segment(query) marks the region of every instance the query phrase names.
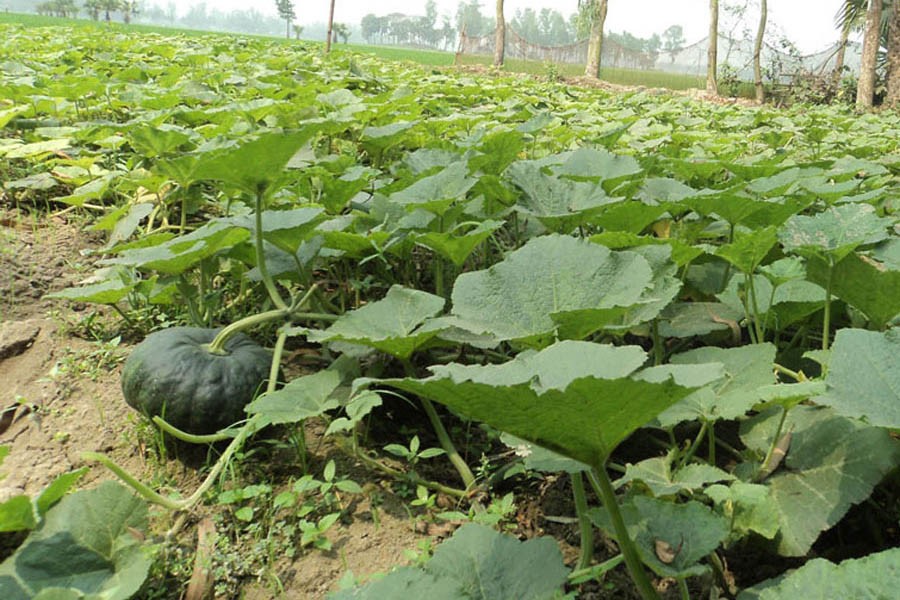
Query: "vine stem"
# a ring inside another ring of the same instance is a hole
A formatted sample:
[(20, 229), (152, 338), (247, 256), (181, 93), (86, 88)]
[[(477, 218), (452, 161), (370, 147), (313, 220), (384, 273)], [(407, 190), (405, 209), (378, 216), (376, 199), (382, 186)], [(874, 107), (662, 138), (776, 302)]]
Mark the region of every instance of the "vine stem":
[(257, 422), (255, 418), (251, 418), (239, 431), (213, 466), (206, 478), (192, 495), (184, 500), (178, 501), (167, 498), (154, 491), (131, 475), (123, 468), (104, 455), (93, 452), (85, 452), (81, 454), (82, 459), (97, 462), (101, 464), (111, 471), (140, 495), (149, 501), (160, 505), (171, 510), (182, 511), (189, 510), (202, 499), (204, 494), (213, 486), (216, 480), (234, 455), (257, 429)]
[(643, 600), (661, 600), (648, 577), (633, 541), (629, 536), (626, 525), (618, 504), (613, 486), (605, 469), (603, 460), (599, 460), (593, 467), (590, 476), (591, 481), (610, 517), (619, 547), (624, 558), (627, 569), (640, 595)]
[(288, 306), (278, 290), (273, 279), (269, 273), (265, 258), (262, 229), (262, 209), (264, 189), (258, 189), (255, 198), (255, 234), (254, 238), (257, 263), (261, 278), (272, 301), (277, 308), (283, 311), (287, 310)]
[[(475, 477), (471, 470), (454, 445), (433, 404), (429, 399), (421, 397), (420, 400), (424, 410), (431, 423), (440, 443), (448, 458), (459, 474), (467, 490), (472, 489), (475, 485)], [(403, 365), (408, 377), (415, 378), (415, 370), (409, 359), (402, 359)]]
[(593, 526), (588, 516), (588, 505), (585, 490), (582, 472), (570, 473), (574, 500), (579, 524), (580, 536), (580, 553), (578, 562), (575, 570), (587, 569), (591, 564), (593, 557), (593, 544), (594, 540), (593, 531)]
[(826, 351), (829, 349), (830, 337), (831, 305), (831, 301), (833, 285), (834, 261), (829, 256), (828, 265), (828, 272), (826, 286), (826, 294), (823, 319), (822, 349)]

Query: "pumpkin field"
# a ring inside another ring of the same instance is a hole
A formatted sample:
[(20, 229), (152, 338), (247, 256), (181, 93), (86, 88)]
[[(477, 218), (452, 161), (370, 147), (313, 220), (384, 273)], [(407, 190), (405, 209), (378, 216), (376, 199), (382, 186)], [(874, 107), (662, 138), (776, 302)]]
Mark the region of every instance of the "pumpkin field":
[(900, 575), (900, 113), (835, 106), (752, 106), (656, 89), (606, 90), (567, 81), (480, 69), (424, 66), (303, 43), (234, 36), (139, 33), (125, 28), (0, 26), (0, 569), (0, 599), (328, 598), (333, 599), (857, 599), (895, 597)]

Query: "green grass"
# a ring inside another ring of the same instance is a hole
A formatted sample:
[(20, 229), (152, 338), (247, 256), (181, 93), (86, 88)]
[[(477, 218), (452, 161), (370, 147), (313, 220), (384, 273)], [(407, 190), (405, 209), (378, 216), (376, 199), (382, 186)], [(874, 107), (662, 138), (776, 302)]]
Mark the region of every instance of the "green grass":
[[(18, 13), (0, 13), (0, 23), (17, 24), (34, 27), (63, 25), (77, 27), (111, 28), (119, 30), (168, 35), (176, 34), (187, 35), (223, 35), (219, 32), (137, 24), (107, 23), (81, 19), (65, 19)], [(600, 78), (604, 81), (621, 85), (680, 90), (705, 87), (705, 78), (683, 74), (655, 71), (614, 68), (602, 68)], [(428, 66), (451, 66), (455, 64), (455, 54), (451, 52), (397, 47), (354, 44), (337, 44), (336, 49), (374, 55), (385, 60), (408, 61)], [(579, 64), (552, 64), (534, 60), (508, 59), (503, 68), (504, 72), (523, 73), (539, 76), (550, 76), (573, 77), (583, 75), (584, 67)], [(461, 64), (491, 66), (493, 57), (485, 55), (462, 55), (460, 59)], [(239, 35), (247, 37), (264, 38), (285, 43), (291, 43), (284, 38), (243, 34), (225, 34), (224, 35)]]

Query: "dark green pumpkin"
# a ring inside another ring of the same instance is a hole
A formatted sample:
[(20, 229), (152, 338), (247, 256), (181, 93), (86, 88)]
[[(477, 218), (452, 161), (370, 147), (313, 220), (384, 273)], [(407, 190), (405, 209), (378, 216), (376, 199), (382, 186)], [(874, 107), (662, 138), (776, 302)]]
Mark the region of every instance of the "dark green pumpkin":
[(162, 416), (167, 422), (184, 431), (196, 434), (213, 433), (247, 417), (244, 408), (254, 397), (268, 378), (272, 357), (270, 352), (240, 333), (231, 336), (225, 343), (226, 354), (212, 354), (206, 347), (215, 337), (219, 330), (188, 327), (175, 327), (152, 333), (134, 349), (124, 364), (122, 375), (122, 389), (127, 403), (149, 417)]

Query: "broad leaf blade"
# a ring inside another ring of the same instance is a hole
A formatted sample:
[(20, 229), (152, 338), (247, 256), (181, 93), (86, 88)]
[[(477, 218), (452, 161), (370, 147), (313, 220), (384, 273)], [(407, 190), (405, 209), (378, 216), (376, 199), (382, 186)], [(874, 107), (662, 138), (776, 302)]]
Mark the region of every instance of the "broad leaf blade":
[(900, 429), (900, 364), (897, 359), (900, 354), (900, 330), (892, 329), (883, 333), (854, 329), (838, 330), (833, 347), (826, 380), (828, 391), (814, 400), (818, 403), (830, 406), (838, 413), (844, 416), (862, 419), (872, 425)]
[(420, 327), (425, 321), (439, 313), (443, 308), (445, 303), (444, 299), (423, 291), (413, 290), (396, 285), (391, 287), (386, 296), (382, 300), (371, 303), (344, 315), (325, 331), (310, 333), (309, 340), (319, 342), (342, 341), (372, 347), (400, 358), (407, 358), (419, 347), (434, 337), (441, 331), (437, 328), (430, 328), (426, 330)]
[[(782, 468), (765, 480), (779, 515), (780, 532), (777, 538), (779, 553), (786, 556), (804, 556), (822, 532), (835, 525), (852, 505), (862, 501), (870, 495), (875, 485), (900, 462), (900, 446), (884, 429), (867, 426), (857, 421), (837, 416), (829, 409), (798, 406), (788, 413), (784, 431), (792, 431), (792, 441)], [(743, 424), (740, 436), (747, 446), (763, 454), (768, 450), (780, 418), (781, 408), (753, 418)]]

